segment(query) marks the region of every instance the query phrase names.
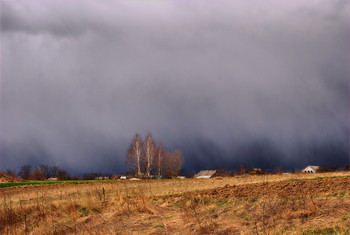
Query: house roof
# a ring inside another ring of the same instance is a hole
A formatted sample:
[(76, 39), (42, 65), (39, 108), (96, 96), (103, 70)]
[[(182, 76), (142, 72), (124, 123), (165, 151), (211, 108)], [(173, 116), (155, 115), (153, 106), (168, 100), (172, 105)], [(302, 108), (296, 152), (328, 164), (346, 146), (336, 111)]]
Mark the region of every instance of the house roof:
[(203, 170), (201, 171), (194, 177), (199, 178), (209, 178), (213, 176), (217, 171), (215, 170)]
[(304, 168), (303, 171), (307, 169), (307, 168), (311, 168), (312, 170), (316, 171), (320, 169), (320, 166), (308, 166)]

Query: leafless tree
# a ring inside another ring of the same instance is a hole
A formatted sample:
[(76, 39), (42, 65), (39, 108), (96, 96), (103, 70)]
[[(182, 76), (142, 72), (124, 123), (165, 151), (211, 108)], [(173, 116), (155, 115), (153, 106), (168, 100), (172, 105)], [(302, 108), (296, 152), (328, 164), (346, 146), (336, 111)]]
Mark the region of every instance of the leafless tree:
[(183, 157), (180, 150), (176, 149), (178, 150), (175, 150), (173, 154), (174, 160), (174, 167), (175, 171), (174, 171), (176, 178), (179, 174), (179, 171), (182, 169), (184, 161)]
[(142, 170), (141, 172), (142, 167), (143, 155), (144, 157), (143, 148), (143, 143), (142, 139), (139, 134), (136, 133), (131, 143), (127, 153), (127, 158), (126, 163), (130, 169), (134, 172), (136, 177), (141, 177), (142, 175)]
[(12, 177), (16, 178), (17, 176), (16, 171), (15, 170), (11, 170), (9, 167), (7, 170), (6, 168), (5, 174), (6, 174)]
[(51, 166), (50, 165), (49, 170), (48, 178), (53, 177), (58, 177), (59, 172), (61, 169), (59, 167), (55, 166)]
[(156, 173), (156, 175), (161, 176), (162, 174), (162, 163), (164, 158), (165, 152), (163, 148), (163, 145), (160, 143), (157, 149), (155, 165)]
[(173, 178), (178, 176), (180, 170), (181, 170), (184, 161), (180, 150), (175, 150), (174, 152), (170, 153), (171, 152), (167, 152), (164, 154), (163, 165), (163, 173), (165, 177), (169, 178)]
[(146, 136), (144, 142), (138, 133), (136, 133), (131, 143), (126, 156), (126, 165), (130, 168), (131, 172), (137, 177), (145, 177), (150, 178), (151, 174), (162, 175), (167, 178), (172, 178), (177, 177), (183, 165), (184, 160), (180, 150), (176, 150), (173, 152), (169, 152), (165, 151), (162, 144), (157, 145), (150, 133)]
[(26, 165), (22, 165), (20, 170), (18, 174), (22, 179), (27, 180), (29, 179), (32, 173), (32, 169), (31, 165), (27, 164)]
[(66, 173), (68, 172), (62, 169), (58, 168), (57, 173), (57, 178), (61, 180), (67, 180), (69, 177), (68, 173)]
[(42, 180), (46, 179), (45, 170), (40, 166), (38, 166), (32, 173), (31, 178), (37, 180)]
[(49, 165), (41, 164), (39, 166), (44, 173), (46, 179), (51, 177), (50, 172), (50, 167)]
[(145, 165), (145, 176), (148, 178), (150, 178), (154, 159), (155, 159), (157, 152), (156, 144), (151, 134), (150, 133), (146, 136), (144, 146)]

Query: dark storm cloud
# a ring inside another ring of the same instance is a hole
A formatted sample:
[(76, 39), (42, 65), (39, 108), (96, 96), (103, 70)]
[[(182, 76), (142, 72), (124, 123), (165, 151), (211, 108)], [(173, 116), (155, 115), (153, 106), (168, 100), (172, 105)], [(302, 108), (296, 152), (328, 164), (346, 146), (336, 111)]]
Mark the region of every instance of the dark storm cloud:
[(27, 162), (57, 164), (78, 171), (93, 170), (124, 171), (124, 158), (129, 142), (136, 131), (144, 135), (149, 131), (170, 149), (181, 148), (185, 156), (187, 169), (197, 169), (209, 167), (235, 167), (244, 162), (270, 169), (282, 164), (292, 167), (300, 167), (304, 164), (345, 164), (348, 160), (348, 115), (349, 41), (350, 31), (348, 25), (350, 6), (347, 1), (321, 1), (315, 2), (295, 1), (287, 3), (276, 1), (143, 1), (16, 1), (2, 0), (1, 12), (2, 65), (1, 74), (1, 168), (14, 167)]

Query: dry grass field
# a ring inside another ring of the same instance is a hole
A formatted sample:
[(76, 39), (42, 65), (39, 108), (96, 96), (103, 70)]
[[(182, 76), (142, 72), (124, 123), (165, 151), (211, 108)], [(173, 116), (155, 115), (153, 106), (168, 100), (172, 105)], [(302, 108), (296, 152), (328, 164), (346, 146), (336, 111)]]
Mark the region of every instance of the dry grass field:
[(337, 172), (335, 173), (263, 175), (259, 176), (252, 176), (248, 175), (235, 177), (206, 179), (118, 181), (112, 182), (67, 183), (63, 184), (22, 186), (0, 189), (0, 226), (0, 234), (350, 234), (350, 172)]

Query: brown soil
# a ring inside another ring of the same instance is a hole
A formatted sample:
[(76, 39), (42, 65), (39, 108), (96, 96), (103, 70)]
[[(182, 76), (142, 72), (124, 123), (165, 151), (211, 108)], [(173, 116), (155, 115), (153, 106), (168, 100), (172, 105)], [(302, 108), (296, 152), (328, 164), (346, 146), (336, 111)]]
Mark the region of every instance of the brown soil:
[[(218, 198), (243, 197), (277, 196), (278, 197), (296, 197), (308, 195), (310, 194), (315, 195), (329, 193), (345, 192), (350, 193), (350, 177), (336, 177), (334, 178), (327, 178), (311, 180), (284, 181), (280, 182), (264, 183), (255, 184), (237, 185), (230, 186), (230, 185), (200, 192), (189, 192), (184, 195), (190, 196), (194, 194), (202, 197), (204, 196)], [(174, 197), (179, 196), (177, 195), (173, 195)]]

